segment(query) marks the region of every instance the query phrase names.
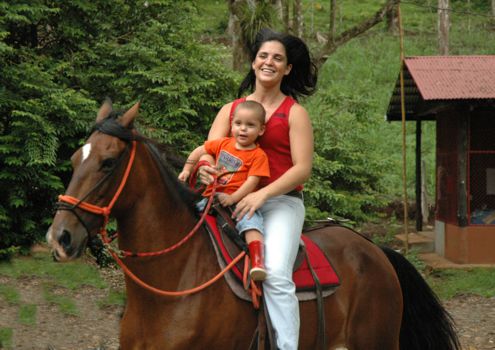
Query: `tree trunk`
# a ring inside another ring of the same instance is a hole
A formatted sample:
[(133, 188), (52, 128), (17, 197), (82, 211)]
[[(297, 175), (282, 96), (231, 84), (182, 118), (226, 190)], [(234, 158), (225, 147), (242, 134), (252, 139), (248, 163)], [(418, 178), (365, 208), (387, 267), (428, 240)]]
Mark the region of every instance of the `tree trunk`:
[(290, 16), (290, 0), (282, 0), (282, 15), (283, 19), (284, 31), (286, 33), (290, 33), (291, 29)]
[(386, 14), (394, 5), (398, 4), (399, 0), (388, 0), (374, 15), (369, 18), (334, 37), (334, 41), (328, 40), (327, 42), (319, 51), (315, 56), (315, 64), (319, 67), (321, 67), (331, 54), (340, 46), (370, 29), (380, 22), (382, 22)]
[(240, 22), (239, 8), (242, 0), (229, 0), (229, 16), (228, 31), (231, 37), (233, 65), (233, 69), (237, 71), (242, 71), (245, 60), (244, 46)]
[(398, 4), (396, 4), (387, 12), (386, 17), (387, 28), (388, 32), (389, 32), (393, 34), (398, 34), (399, 30), (398, 11), (399, 9)]
[(302, 0), (294, 0), (293, 5), (293, 18), (294, 34), (302, 39), (303, 35), (303, 21), (302, 4)]
[(438, 35), (439, 55), (449, 55), (449, 24), (450, 26), (449, 17), (449, 0), (438, 0)]
[(330, 3), (330, 17), (328, 37), (328, 41), (333, 43), (335, 39), (336, 33), (336, 24), (337, 4), (337, 0), (331, 0)]

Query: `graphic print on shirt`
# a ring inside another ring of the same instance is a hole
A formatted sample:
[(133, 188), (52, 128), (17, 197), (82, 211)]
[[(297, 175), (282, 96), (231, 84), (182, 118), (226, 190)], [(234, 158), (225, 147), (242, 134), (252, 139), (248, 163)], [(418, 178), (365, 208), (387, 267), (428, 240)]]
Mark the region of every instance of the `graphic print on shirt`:
[(224, 176), (220, 177), (218, 182), (223, 185), (227, 184), (230, 180), (234, 174), (234, 172), (238, 171), (241, 167), (243, 163), (241, 159), (235, 156), (224, 150), (221, 150), (219, 156), (218, 155), (217, 168), (222, 172), (228, 172), (231, 174)]

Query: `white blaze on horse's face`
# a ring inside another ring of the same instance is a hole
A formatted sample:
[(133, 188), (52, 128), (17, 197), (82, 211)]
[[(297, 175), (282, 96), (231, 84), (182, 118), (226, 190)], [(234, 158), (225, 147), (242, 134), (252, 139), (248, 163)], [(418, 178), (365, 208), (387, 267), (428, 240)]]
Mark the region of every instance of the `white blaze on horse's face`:
[(81, 163), (82, 163), (89, 157), (91, 150), (91, 143), (86, 143), (82, 148), (82, 156)]

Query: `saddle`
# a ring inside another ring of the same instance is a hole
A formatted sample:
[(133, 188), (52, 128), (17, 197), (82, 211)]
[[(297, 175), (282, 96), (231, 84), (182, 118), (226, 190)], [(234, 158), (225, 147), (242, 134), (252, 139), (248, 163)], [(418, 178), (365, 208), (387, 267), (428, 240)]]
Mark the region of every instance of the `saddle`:
[[(304, 233), (315, 229), (311, 228), (302, 232), (298, 254), (293, 269), (293, 280), (296, 286), (296, 290), (300, 301), (314, 300), (303, 292), (314, 292), (320, 285), (322, 290), (328, 290), (333, 289), (340, 284), (339, 278), (329, 259), (321, 249), (307, 236)], [(242, 250), (247, 253), (247, 245), (237, 232), (235, 228), (235, 224), (230, 217), (229, 209), (224, 208), (218, 204), (214, 204), (209, 214), (205, 220), (208, 231), (221, 259), (225, 265), (230, 263)], [(243, 268), (239, 262), (232, 270), (233, 275), (239, 283), (242, 283), (243, 274), (242, 273)]]
[[(293, 272), (293, 280), (296, 286), (296, 294), (299, 301), (305, 301), (316, 300), (318, 308), (318, 331), (321, 347), (325, 348), (326, 342), (324, 332), (323, 298), (333, 294), (340, 283), (339, 278), (330, 261), (323, 251), (308, 237), (304, 233), (314, 229), (310, 229), (303, 232)], [(205, 226), (213, 243), (219, 264), (223, 268), (231, 262), (242, 251), (248, 252), (246, 244), (237, 232), (229, 210), (216, 203), (205, 218)], [(259, 322), (251, 348), (265, 349), (265, 340), (269, 340), (269, 348), (275, 348), (270, 319), (265, 306), (264, 311), (259, 313)], [(251, 296), (243, 285), (243, 267), (239, 262), (225, 276), (226, 281), (235, 295), (244, 300), (251, 301)], [(268, 332), (268, 338), (266, 338), (266, 332)]]

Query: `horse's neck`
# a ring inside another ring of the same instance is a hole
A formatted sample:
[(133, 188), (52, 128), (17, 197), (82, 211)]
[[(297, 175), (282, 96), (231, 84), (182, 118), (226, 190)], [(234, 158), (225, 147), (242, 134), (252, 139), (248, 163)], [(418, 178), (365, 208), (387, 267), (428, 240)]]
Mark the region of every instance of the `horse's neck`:
[[(130, 177), (127, 185), (129, 189), (128, 200), (127, 210), (120, 212), (117, 218), (119, 231), (119, 245), (120, 249), (136, 252), (153, 252), (160, 251), (173, 245), (180, 241), (192, 230), (198, 219), (183, 201), (171, 199), (178, 197), (171, 194), (176, 190), (161, 180), (161, 175), (150, 156), (140, 155), (136, 156), (135, 173)], [(202, 261), (214, 261), (214, 253), (209, 243), (208, 237), (201, 228), (193, 237), (173, 251), (154, 258), (132, 258), (126, 259), (134, 270), (139, 274), (147, 275), (147, 280), (152, 281), (160, 288), (181, 289), (181, 284), (194, 285), (201, 281), (203, 275), (209, 275), (210, 269), (217, 269), (213, 264), (201, 264)], [(188, 281), (183, 282), (186, 274)]]
[(141, 251), (147, 251), (156, 250), (177, 241), (185, 232), (190, 230), (194, 224), (194, 214), (179, 197), (176, 189), (171, 187), (175, 185), (169, 178), (166, 182), (161, 175), (159, 167), (148, 150), (143, 144), (139, 144), (132, 170), (127, 183), (123, 200), (127, 202), (117, 218), (119, 227), (122, 232), (122, 249), (131, 249)]

